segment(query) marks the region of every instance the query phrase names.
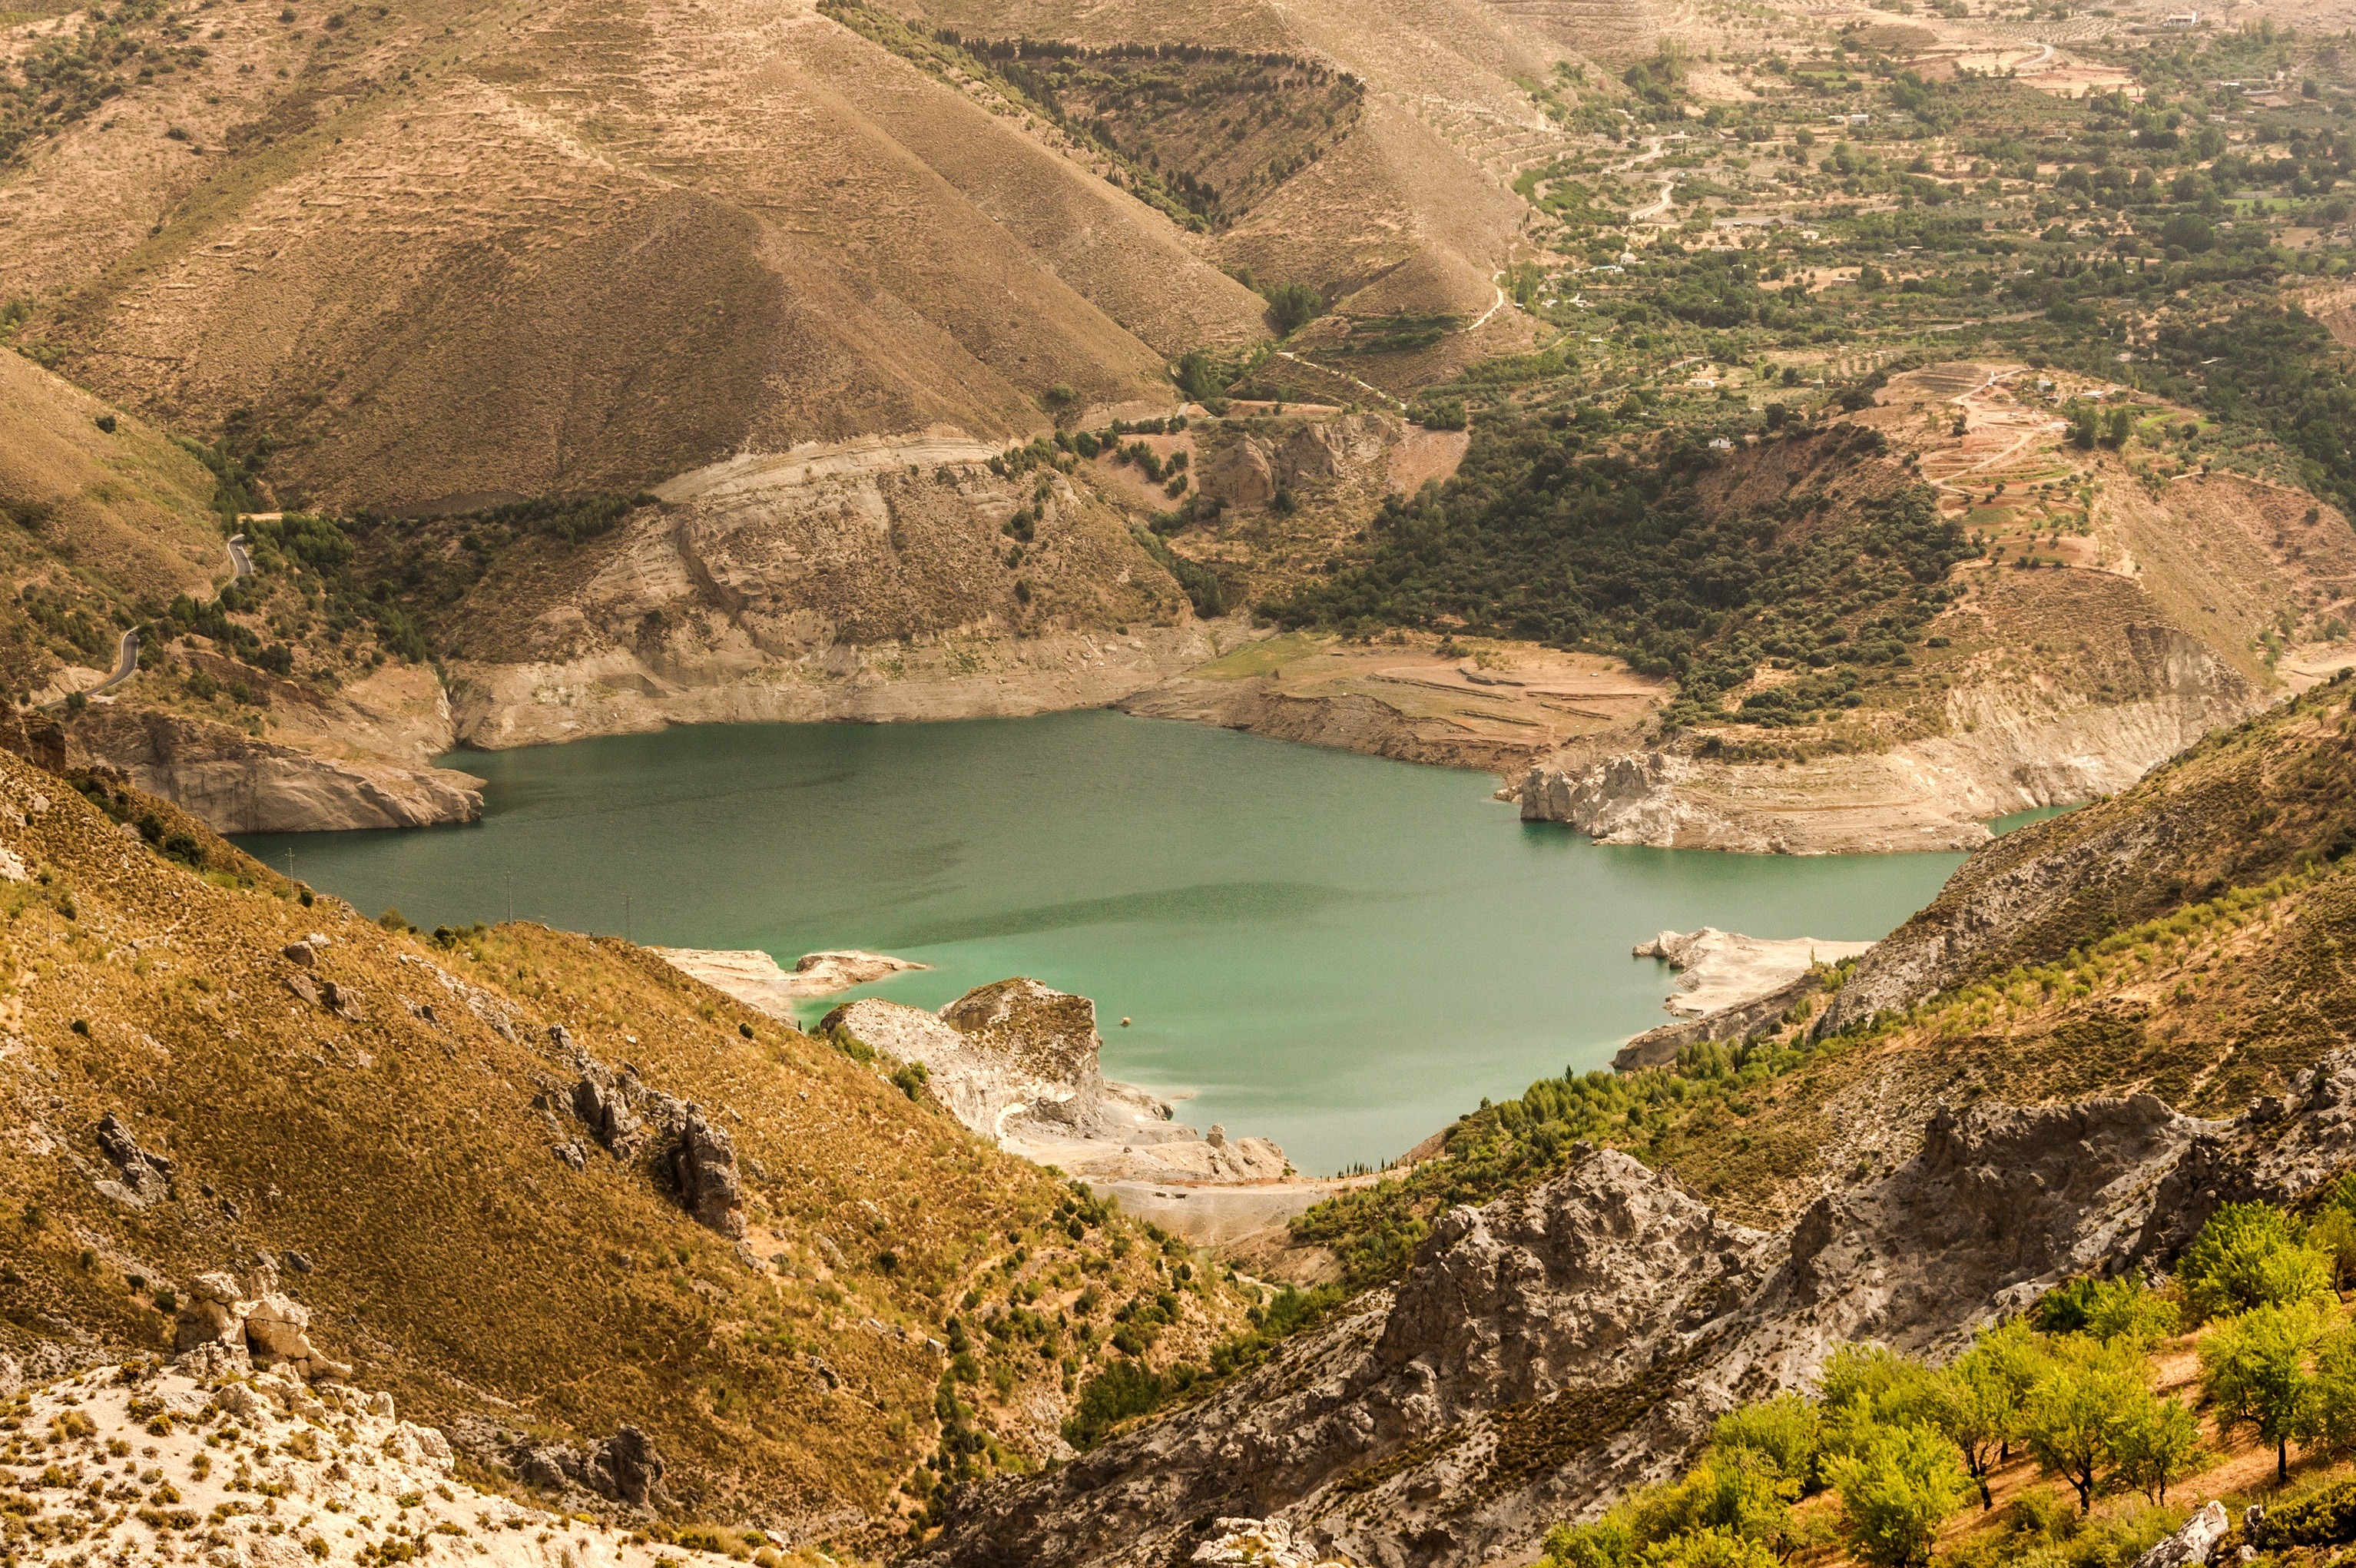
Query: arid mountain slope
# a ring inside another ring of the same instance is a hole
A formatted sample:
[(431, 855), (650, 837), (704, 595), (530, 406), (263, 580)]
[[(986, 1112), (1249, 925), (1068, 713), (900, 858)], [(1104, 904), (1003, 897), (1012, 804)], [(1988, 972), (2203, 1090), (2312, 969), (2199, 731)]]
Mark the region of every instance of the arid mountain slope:
[(2083, 941), (2136, 927), (2236, 887), (2255, 886), (2356, 848), (2356, 746), (2351, 746), (2350, 684), (2335, 680), (2281, 710), (2211, 736), (2127, 791), (2001, 838), (1971, 857), (1931, 904), (1868, 953), (1826, 1008), (1817, 1031), (1837, 1030), (2012, 968), (2053, 962)]
[(1072, 455), (1039, 446), (1005, 458), (969, 440), (861, 443), (715, 465), (678, 478), (580, 540), (503, 513), (371, 525), (358, 532), (361, 575), (391, 583), (448, 670), (457, 736), (474, 746), (498, 747), (702, 721), (913, 718), (1022, 714), (1106, 703), (1215, 654), (1221, 637), (1196, 621), (1187, 597), (1137, 529)]
[[(1805, 1386), (1836, 1344), (1863, 1339), (1935, 1357), (2072, 1275), (2169, 1263), (2221, 1202), (2299, 1200), (2356, 1163), (2356, 1042), (2346, 956), (2356, 915), (2347, 784), (2351, 681), (2344, 678), (2204, 745), (2127, 792), (1982, 850), (1917, 922), (1829, 981), (1835, 1022), (1853, 988), (1879, 990), (1894, 1011), (1871, 1026), (1811, 1036), (1809, 1001), (1745, 1039), (1688, 1046), (1674, 1063), (1625, 1075), (1568, 1075), (1460, 1120), (1429, 1158), (1296, 1220), (1299, 1240), (1337, 1247), (1355, 1278), (1386, 1281), (1258, 1371), (1130, 1432), (1052, 1476), (958, 1493), (928, 1563), (1128, 1564), (1183, 1559), (1217, 1517), (1267, 1518), (1348, 1561), (1404, 1564), (1519, 1561), (1549, 1523), (1584, 1516), (1688, 1450), (1730, 1404)], [(1919, 957), (1938, 932), (1951, 942), (1935, 974)]]
[[(306, 639), (286, 613), (289, 603), (321, 608), (317, 574), (305, 582), (275, 546), (277, 520), (254, 520), (246, 550), (259, 575), (234, 580), (227, 500), (215, 475), (189, 448), (15, 354), (0, 353), (0, 554), (9, 590), (0, 596), (0, 689), (57, 714), (29, 718), (56, 761), (109, 763), (223, 832), (402, 826), (478, 817), (477, 780), (429, 765), (454, 742), (449, 705), (420, 648), (405, 660), (359, 631), (348, 602), (333, 608), (326, 639)], [(125, 638), (136, 639), (136, 665), (123, 668)]]
[[(1042, 1169), (1000, 1155), (907, 1088), (621, 943), (514, 926), (425, 941), (386, 930), (330, 898), (313, 902), (177, 811), (102, 779), (67, 780), (0, 756), (0, 898), (9, 912), (0, 946), (11, 993), (0, 1026), (0, 1172), (9, 1268), (0, 1277), (0, 1349), (38, 1370), (167, 1348), (196, 1275), (274, 1254), (310, 1314), (314, 1347), (488, 1462), (508, 1459), (498, 1429), (593, 1447), (626, 1423), (653, 1440), (680, 1514), (771, 1526), (794, 1539), (889, 1540), (895, 1488), (991, 1463), (1032, 1464), (1055, 1451), (1066, 1380), (1058, 1359), (1091, 1356), (1090, 1316), (1108, 1297), (1172, 1293), (1152, 1362), (1194, 1356), (1239, 1314), (1231, 1291), (1176, 1275), (1151, 1238), (1083, 1202)], [(1047, 1316), (1008, 1337), (983, 1328), (1035, 1302)], [(959, 1316), (973, 1326), (969, 1360), (952, 1369), (944, 1343), (964, 1343)]]
[(227, 577), (230, 566), (210, 504), (215, 478), (164, 433), (133, 419), (15, 354), (0, 352), (0, 553), (11, 591), (0, 600), (0, 681), (13, 696), (56, 696), (96, 683), (114, 667), (118, 640), (140, 600), (158, 605), (183, 592), (209, 596), (215, 579)]
[[(1408, 9), (1385, 59), (1355, 59), (1381, 30), (1337, 12), (1293, 24), (1261, 9), (1122, 16), (939, 13), (973, 35), (1278, 49), (1376, 74), (1375, 101), (1251, 182), (1249, 201), (1204, 233), (1130, 191), (1151, 148), (1095, 149), (989, 82), (928, 71), (810, 5), (471, 3), (310, 14), (230, 8), (203, 20), (59, 11), (8, 30), (12, 61), (96, 50), (95, 93), (117, 35), (171, 69), (118, 83), (102, 116), (59, 100), (0, 173), (0, 295), (36, 302), (25, 336), (76, 379), (155, 419), (209, 436), (235, 412), (285, 502), (416, 511), (554, 492), (635, 489), (742, 452), (948, 428), (987, 441), (1043, 429), (1042, 398), (1109, 408), (1170, 406), (1167, 362), (1192, 347), (1239, 349), (1267, 336), (1263, 302), (1214, 263), (1346, 295), (1389, 276), (1382, 302), (1475, 317), (1489, 309), (1523, 212), (1472, 145), (1453, 145), (1419, 105), (1480, 98), (1484, 116), (1536, 133), (1544, 122), (1510, 79), (1544, 76), (1565, 46), (1505, 12), (1471, 4)], [(1261, 104), (1243, 92), (1234, 113), (1310, 113), (1310, 101)]]
[(1766, 1233), (1729, 1222), (1687, 1189), (1622, 1153), (1579, 1144), (1549, 1181), (1440, 1219), (1399, 1283), (1373, 1292), (1254, 1373), (1052, 1474), (962, 1490), (951, 1499), (948, 1526), (920, 1562), (944, 1568), (1031, 1564), (1047, 1568), (1183, 1562), (1218, 1518), (1270, 1518), (1342, 1561), (1441, 1566), (1528, 1560), (1549, 1524), (1590, 1515), (1630, 1486), (1670, 1473), (1732, 1405), (1807, 1388), (1833, 1348), (1854, 1339), (1937, 1356), (2073, 1274), (2169, 1260), (2222, 1200), (2302, 1197), (2356, 1155), (2356, 1059), (2342, 1052), (2307, 1077), (2291, 1101), (2225, 1123), (2186, 1118), (2148, 1094), (2025, 1110), (1988, 1104), (1918, 1122), (1917, 1150), (1893, 1168), (1843, 1180), (1793, 1223)]
[[(1091, 403), (1166, 401), (1162, 358), (1198, 343), (1240, 342), (1262, 333), (1257, 297), (1188, 252), (1166, 219), (817, 13), (656, 5), (625, 11), (480, 5), (393, 16), (344, 12), (326, 36), (255, 11), (226, 14), (198, 66), (207, 91), (134, 91), (109, 124), (74, 124), (9, 176), (17, 235), (4, 287), (60, 301), (34, 330), (62, 347), (72, 371), (132, 405), (200, 430), (247, 406), (289, 447), (274, 470), (291, 498), (405, 509), (468, 497), (638, 487), (742, 449), (948, 424), (991, 438), (1041, 424), (1034, 398), (1060, 382)], [(109, 158), (107, 148), (155, 140), (179, 155), (180, 167)]]

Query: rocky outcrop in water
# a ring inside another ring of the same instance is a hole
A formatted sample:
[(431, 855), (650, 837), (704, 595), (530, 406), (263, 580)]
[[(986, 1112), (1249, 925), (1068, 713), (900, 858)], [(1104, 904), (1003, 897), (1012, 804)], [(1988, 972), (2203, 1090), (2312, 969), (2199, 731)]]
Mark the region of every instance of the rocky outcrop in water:
[(1705, 927), (1692, 933), (1662, 932), (1651, 941), (1635, 945), (1632, 956), (1660, 958), (1681, 974), (1677, 989), (1664, 1004), (1680, 1021), (1633, 1036), (1614, 1056), (1613, 1068), (1623, 1071), (1674, 1062), (1681, 1047), (1699, 1041), (1735, 1039), (1772, 1023), (1824, 984), (1822, 967), (1868, 951), (1870, 942), (1826, 941), (1810, 938), (1762, 940)]
[(1550, 1523), (1593, 1514), (1626, 1487), (1674, 1472), (1733, 1404), (1806, 1386), (1835, 1346), (1866, 1338), (1935, 1358), (1954, 1352), (1976, 1326), (2022, 1307), (2065, 1277), (2172, 1257), (2220, 1202), (2303, 1194), (2356, 1156), (2356, 1053), (2331, 1058), (2291, 1097), (2221, 1123), (2184, 1117), (2148, 1094), (2032, 1109), (1987, 1106), (1934, 1115), (1913, 1158), (1825, 1196), (1782, 1232), (1748, 1231), (1624, 1154), (1583, 1148), (1566, 1170), (1537, 1187), (1442, 1218), (1397, 1288), (1376, 1292), (1209, 1398), (1044, 1476), (960, 1490), (944, 1533), (919, 1561), (941, 1568), (1023, 1563), (1043, 1568), (1165, 1563), (1254, 1520), (1282, 1531), (1288, 1545), (1392, 1568), (1447, 1568), (1529, 1555)]
[(1173, 1120), (1172, 1107), (1145, 1090), (1103, 1078), (1100, 1067), (1101, 1044), (1092, 1002), (1022, 977), (975, 988), (937, 1013), (866, 998), (833, 1010), (819, 1025), (821, 1033), (840, 1031), (900, 1061), (924, 1064), (928, 1091), (969, 1128), (1011, 1152), (1091, 1178), (1225, 1183), (1279, 1180), (1288, 1170), (1281, 1150), (1262, 1138), (1230, 1138), (1218, 1127), (1208, 1137)]
[(769, 953), (759, 950), (703, 950), (657, 948), (649, 950), (678, 969), (750, 1006), (788, 1023), (794, 1022), (793, 1000), (827, 995), (929, 966), (887, 955), (851, 950), (825, 950), (801, 955), (791, 972), (782, 969)]

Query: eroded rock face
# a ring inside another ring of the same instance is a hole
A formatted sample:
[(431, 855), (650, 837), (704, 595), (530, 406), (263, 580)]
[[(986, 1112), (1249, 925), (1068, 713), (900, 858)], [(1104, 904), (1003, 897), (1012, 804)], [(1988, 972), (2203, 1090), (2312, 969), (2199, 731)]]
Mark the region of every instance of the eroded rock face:
[(1566, 1171), (1533, 1189), (1442, 1218), (1405, 1278), (1206, 1400), (1047, 1475), (960, 1491), (926, 1564), (1139, 1565), (1182, 1560), (1243, 1521), (1306, 1551), (1394, 1568), (1445, 1568), (1529, 1555), (1552, 1522), (1591, 1516), (1629, 1486), (1675, 1472), (1733, 1405), (1810, 1384), (1833, 1348), (1863, 1339), (1939, 1359), (2065, 1277), (2169, 1259), (2225, 1200), (2297, 1197), (2356, 1158), (2356, 1052), (2329, 1059), (2293, 1094), (2227, 1123), (2195, 1121), (2146, 1094), (2028, 1110), (1992, 1105), (1935, 1114), (1913, 1159), (1826, 1195), (1783, 1232), (1749, 1232), (1624, 1154), (1582, 1148)]
[(1622, 1383), (1645, 1369), (1664, 1331), (1697, 1327), (1724, 1308), (1730, 1290), (1748, 1279), (1762, 1235), (1721, 1221), (1708, 1208), (1621, 1151), (1588, 1152), (1570, 1171), (1537, 1187), (1479, 1208), (1459, 1208), (1443, 1216), (1419, 1255), (1419, 1266), (1398, 1287), (1375, 1348), (1376, 1360), (1390, 1369), (1417, 1365), (1428, 1370), (1442, 1413), (1456, 1414), (1457, 1391), (1480, 1390), (1470, 1409), (1536, 1399), (1579, 1382)]
[(1202, 496), (1236, 508), (1265, 507), (1273, 499), (1277, 487), (1273, 464), (1267, 446), (1256, 438), (1246, 435), (1226, 445), (1201, 467), (1195, 478)]
[(975, 988), (940, 1010), (940, 1020), (969, 1038), (978, 1049), (995, 1057), (1025, 1076), (1070, 1090), (1073, 1101), (1081, 1101), (1101, 1089), (1100, 1049), (1093, 1003), (1087, 998), (1057, 992), (1032, 979), (1014, 978)]
[(680, 1120), (666, 1158), (672, 1183), (688, 1212), (701, 1223), (728, 1239), (741, 1239), (744, 1234), (741, 1186), (734, 1142), (725, 1132), (712, 1125), (701, 1112), (690, 1106)]
[(102, 1152), (121, 1174), (121, 1181), (101, 1180), (99, 1191), (128, 1206), (142, 1208), (166, 1195), (176, 1165), (169, 1157), (144, 1150), (128, 1126), (112, 1111), (97, 1124), (96, 1138)]
[(274, 1264), (264, 1260), (241, 1278), (222, 1270), (200, 1274), (192, 1281), (175, 1317), (175, 1348), (189, 1369), (217, 1372), (274, 1364), (306, 1380), (349, 1380), (353, 1369), (323, 1354), (309, 1340), (310, 1310), (282, 1291)]
[(339, 758), (256, 739), (229, 726), (157, 711), (93, 706), (71, 725), (70, 756), (76, 764), (98, 763), (123, 769), (142, 790), (174, 802), (220, 832), (302, 832), (423, 826), (479, 821), (483, 808), (480, 779), (455, 770)]
[(661, 1481), (667, 1466), (640, 1429), (626, 1424), (585, 1453), (570, 1443), (542, 1440), (502, 1430), (478, 1420), (464, 1420), (454, 1428), (459, 1446), (479, 1461), (542, 1491), (562, 1494), (576, 1489), (641, 1509), (661, 1506), (668, 1498)]
[[(659, 1146), (655, 1164), (683, 1208), (698, 1221), (732, 1240), (744, 1236), (741, 1181), (733, 1138), (712, 1122), (699, 1107), (646, 1085), (628, 1063), (616, 1069), (596, 1060), (560, 1026), (551, 1031), (555, 1045), (571, 1055), (582, 1075), (571, 1092), (569, 1107), (598, 1145), (618, 1161), (632, 1162), (651, 1144)], [(585, 1160), (577, 1144), (561, 1142), (556, 1146), (560, 1157), (578, 1170)]]
[[(2216, 727), (2262, 707), (2263, 696), (2201, 644), (2163, 628), (2129, 627), (2120, 664), (2141, 696), (2124, 703), (1989, 684), (1959, 690), (1947, 698), (1944, 733), (1875, 754), (1824, 757), (1785, 767), (1712, 757), (1692, 736), (1595, 759), (1577, 751), (1532, 763), (1515, 791), (1524, 819), (1565, 822), (1603, 842), (1755, 853), (1806, 854), (1974, 849), (1990, 841), (1984, 820), (2029, 807), (2067, 803), (2124, 789)], [(2106, 873), (2089, 865), (2078, 874), (2097, 880)]]

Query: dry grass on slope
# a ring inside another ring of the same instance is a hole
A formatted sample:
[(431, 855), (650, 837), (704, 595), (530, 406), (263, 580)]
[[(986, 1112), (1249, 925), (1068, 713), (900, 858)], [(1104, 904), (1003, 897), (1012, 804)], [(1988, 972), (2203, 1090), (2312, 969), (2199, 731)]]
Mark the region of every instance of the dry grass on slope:
[(64, 666), (79, 667), (90, 681), (113, 667), (119, 633), (143, 602), (153, 609), (182, 592), (204, 596), (230, 566), (217, 520), (209, 510), (214, 477), (161, 432), (111, 407), (18, 355), (0, 350), (0, 688), (21, 696), (51, 682)]
[[(1094, 1283), (1099, 1316), (1120, 1295), (1180, 1290), (1185, 1308), (1152, 1359), (1194, 1358), (1237, 1316), (1235, 1293), (1201, 1279), (1182, 1286), (1156, 1241), (1117, 1219), (1073, 1237), (1065, 1188), (1045, 1172), (996, 1154), (868, 1069), (734, 1003), (626, 944), (512, 925), (436, 947), (386, 931), (329, 898), (305, 908), (288, 885), (174, 811), (118, 789), (107, 812), (57, 779), (0, 756), (0, 839), (28, 879), (0, 882), (0, 1091), (12, 1108), (0, 1149), (0, 1343), (21, 1355), (53, 1340), (75, 1358), (169, 1342), (155, 1294), (261, 1250), (305, 1255), (315, 1340), (423, 1421), (484, 1416), (505, 1426), (591, 1440), (633, 1423), (671, 1463), (674, 1494), (692, 1515), (884, 1541), (897, 1483), (936, 1446), (947, 1317), (962, 1313), (980, 1346), (962, 1386), (970, 1450), (1019, 1467), (1046, 1455), (1071, 1388), (1111, 1325), (1079, 1309), (998, 1335), (983, 1326), (1074, 1282)], [(556, 1023), (605, 1064), (633, 1063), (652, 1087), (697, 1103), (734, 1139), (744, 1180), (749, 1257), (689, 1219), (646, 1165), (609, 1159), (564, 1110), (576, 1073), (548, 1034)], [(108, 1112), (175, 1165), (170, 1194), (126, 1208), (92, 1185), (116, 1176), (93, 1137)], [(327, 939), (309, 976), (357, 995), (356, 1020), (295, 995), (282, 947), (314, 931)], [(112, 819), (152, 820), (156, 848)], [(579, 1139), (587, 1166), (572, 1170), (556, 1147)]]

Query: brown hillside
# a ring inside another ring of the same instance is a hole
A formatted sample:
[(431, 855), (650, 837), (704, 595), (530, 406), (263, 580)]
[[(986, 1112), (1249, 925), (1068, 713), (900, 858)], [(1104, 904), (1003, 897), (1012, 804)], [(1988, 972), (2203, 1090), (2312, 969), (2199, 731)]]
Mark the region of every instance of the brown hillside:
[[(288, 885), (172, 810), (98, 780), (85, 789), (1, 756), (0, 972), (8, 978), (0, 1075), (14, 1132), (0, 1146), (6, 1270), (0, 1273), (0, 1347), (38, 1366), (169, 1344), (158, 1294), (266, 1250), (291, 1263), (317, 1347), (423, 1419), (465, 1434), (466, 1417), (582, 1440), (635, 1423), (669, 1462), (671, 1491), (690, 1516), (883, 1542), (897, 1484), (943, 1433), (936, 1393), (953, 1369), (972, 1441), (939, 1463), (1028, 1465), (1046, 1455), (1074, 1375), (1090, 1366), (1119, 1298), (1167, 1289), (1182, 1299), (1151, 1359), (1193, 1356), (1236, 1312), (1230, 1292), (1177, 1282), (1151, 1238), (1090, 1209), (1072, 1219), (1069, 1191), (1041, 1169), (1000, 1155), (869, 1068), (742, 1007), (626, 944), (514, 925), (433, 945), (388, 932), (328, 898), (305, 908)], [(696, 1105), (733, 1143), (742, 1185), (744, 1246), (692, 1219), (658, 1175), (662, 1148), (611, 1157), (573, 1110), (583, 1069), (554, 1026), (598, 1063)], [(95, 1134), (111, 1112), (168, 1171), (136, 1180)], [(959, 1314), (973, 1329), (972, 1364), (955, 1369), (934, 1346)], [(980, 1329), (1034, 1302), (1045, 1317), (1017, 1333)], [(316, 950), (308, 964), (281, 952), (301, 940)]]
[[(1065, 116), (1102, 129), (1107, 154), (986, 83), (930, 67), (801, 4), (784, 11), (635, 0), (616, 7), (443, 0), (394, 10), (229, 7), (194, 22), (144, 1), (115, 12), (48, 14), (0, 33), (9, 67), (81, 48), (107, 56), (87, 84), (38, 106), (9, 169), (0, 292), (39, 306), (22, 336), (76, 379), (151, 417), (209, 436), (238, 409), (284, 445), (269, 475), (287, 502), (418, 511), (557, 491), (637, 489), (740, 451), (948, 427), (988, 440), (1043, 428), (1038, 399), (1059, 385), (1097, 406), (1168, 403), (1167, 362), (1193, 346), (1239, 346), (1265, 335), (1261, 301), (1218, 269), (1317, 285), (1332, 301), (1442, 313), (1469, 323), (1489, 308), (1526, 210), (1505, 181), (1554, 132), (1519, 85), (1577, 52), (1558, 17), (1452, 0), (1273, 12), (1257, 5), (1075, 12), (1050, 3), (980, 11), (946, 0), (920, 18), (979, 39), (1061, 38), (1105, 49), (1162, 43), (1287, 54), (1277, 88), (1198, 59), (1175, 76), (1126, 66), (1074, 85)], [(1515, 331), (1397, 368), (1381, 384), (1410, 387), (1518, 339)], [(1205, 190), (1208, 219), (1130, 193), (1145, 169)]]
[(134, 404), (202, 430), (249, 403), (290, 447), (273, 471), (290, 496), (412, 509), (466, 498), (648, 484), (737, 449), (946, 424), (996, 437), (1044, 424), (1033, 399), (1060, 381), (1090, 402), (1167, 401), (1163, 358), (1196, 342), (1237, 342), (1260, 333), (1258, 300), (1188, 253), (1167, 219), (1063, 161), (1033, 137), (811, 11), (787, 15), (650, 5), (637, 9), (449, 7), (394, 16), (359, 12), (282, 23), (259, 10), (225, 14), (201, 63), (125, 94), (105, 129), (83, 120), (30, 151), (3, 289), (60, 299), (27, 333), (65, 349), (71, 372)]

